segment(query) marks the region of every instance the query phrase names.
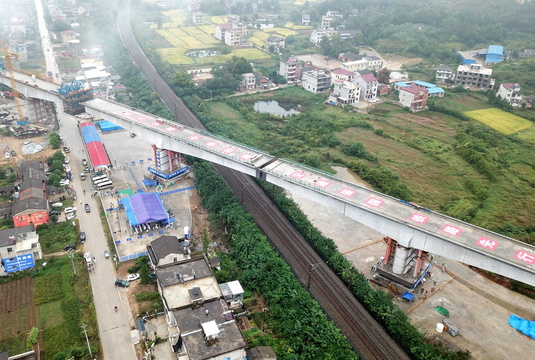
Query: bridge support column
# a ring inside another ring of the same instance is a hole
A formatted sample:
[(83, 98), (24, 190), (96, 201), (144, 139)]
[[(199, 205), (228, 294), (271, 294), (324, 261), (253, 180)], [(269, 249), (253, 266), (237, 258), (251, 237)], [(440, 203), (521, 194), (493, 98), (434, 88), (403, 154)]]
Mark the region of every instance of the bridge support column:
[(413, 273), (413, 277), (417, 278), (420, 272), (424, 267), (426, 262), (427, 256), (427, 252), (426, 252), (422, 250), (418, 250), (418, 253), (416, 263), (414, 267)]
[(383, 240), (385, 241), (387, 245), (384, 258), (384, 264), (385, 264), (389, 263), (390, 259), (392, 259), (395, 255), (397, 242), (391, 238), (389, 237), (384, 237)]

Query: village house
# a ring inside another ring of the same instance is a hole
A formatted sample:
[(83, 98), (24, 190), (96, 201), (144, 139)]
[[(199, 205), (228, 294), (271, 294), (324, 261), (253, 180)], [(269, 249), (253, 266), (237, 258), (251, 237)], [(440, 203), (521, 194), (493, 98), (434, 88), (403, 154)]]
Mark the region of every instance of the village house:
[(14, 272), (30, 269), (35, 266), (35, 260), (42, 259), (42, 253), (39, 241), (39, 235), (37, 234), (33, 225), (27, 225), (22, 227), (18, 227), (0, 230), (0, 276), (4, 276)]
[(498, 96), (505, 100), (511, 105), (516, 106), (521, 104), (522, 100), (522, 93), (521, 88), (519, 84), (509, 83), (502, 83), (499, 88), (497, 95)]
[(350, 81), (338, 80), (333, 81), (334, 87), (333, 91), (329, 97), (329, 103), (333, 105), (350, 105), (354, 106), (358, 101), (360, 97), (360, 86), (357, 84)]
[(410, 108), (413, 111), (423, 110), (427, 109), (428, 90), (424, 88), (412, 84), (407, 87), (401, 87), (399, 93), (399, 102), (402, 106)]
[(376, 77), (370, 72), (363, 71), (361, 72), (357, 72), (355, 77), (353, 81), (360, 86), (360, 99), (367, 101), (372, 103), (377, 101), (378, 85), (378, 81)]
[(300, 61), (295, 56), (291, 56), (288, 58), (284, 58), (280, 60), (279, 74), (287, 80), (287, 82), (294, 82), (301, 78), (301, 68)]
[(315, 94), (321, 93), (329, 90), (331, 85), (331, 76), (323, 70), (311, 70), (302, 73), (302, 85), (304, 89)]
[(495, 79), (491, 77), (492, 73), (492, 69), (488, 69), (477, 63), (466, 65), (459, 65), (454, 81), (455, 85), (462, 86), (468, 88), (488, 89), (492, 89), (495, 83)]
[(453, 68), (448, 66), (440, 65), (437, 70), (436, 73), (436, 82), (441, 83), (445, 83), (452, 82), (454, 78)]

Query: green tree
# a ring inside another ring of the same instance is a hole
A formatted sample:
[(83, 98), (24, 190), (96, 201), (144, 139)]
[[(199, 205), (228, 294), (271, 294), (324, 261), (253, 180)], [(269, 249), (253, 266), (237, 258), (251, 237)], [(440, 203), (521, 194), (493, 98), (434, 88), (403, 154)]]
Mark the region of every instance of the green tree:
[(49, 135), (49, 142), (53, 149), (59, 149), (61, 145), (61, 139), (59, 135), (55, 133), (53, 133)]
[(60, 185), (60, 183), (61, 177), (56, 174), (50, 174), (47, 181), (47, 184), (51, 186), (59, 187)]

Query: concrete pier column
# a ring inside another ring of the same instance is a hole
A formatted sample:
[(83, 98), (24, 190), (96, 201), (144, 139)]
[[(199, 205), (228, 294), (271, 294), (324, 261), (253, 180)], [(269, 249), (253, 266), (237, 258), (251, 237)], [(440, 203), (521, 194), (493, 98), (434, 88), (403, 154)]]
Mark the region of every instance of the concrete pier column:
[(396, 250), (397, 242), (393, 239), (389, 237), (385, 237), (384, 240), (387, 246), (386, 247), (385, 255), (384, 260), (384, 264), (388, 264), (390, 260), (394, 257)]
[(410, 252), (410, 249), (402, 246), (398, 244), (396, 251), (392, 268), (393, 273), (396, 274), (404, 274)]

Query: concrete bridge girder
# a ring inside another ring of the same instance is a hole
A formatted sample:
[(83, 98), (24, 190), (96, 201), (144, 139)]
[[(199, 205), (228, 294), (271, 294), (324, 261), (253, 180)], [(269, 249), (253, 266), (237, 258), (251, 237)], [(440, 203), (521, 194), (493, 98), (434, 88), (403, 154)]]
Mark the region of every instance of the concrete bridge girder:
[(502, 259), (481, 253), (455, 240), (448, 241), (432, 234), (413, 227), (408, 223), (404, 223), (353, 205), (332, 197), (315, 189), (307, 188), (289, 181), (267, 174), (266, 180), (324, 205), (395, 240), (404, 247), (422, 250), (486, 270), (492, 271), (511, 278), (518, 279), (535, 287), (535, 274), (511, 262), (506, 262)]

